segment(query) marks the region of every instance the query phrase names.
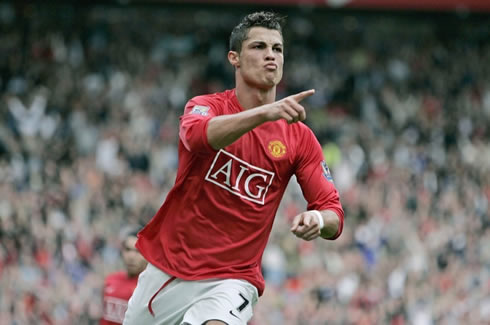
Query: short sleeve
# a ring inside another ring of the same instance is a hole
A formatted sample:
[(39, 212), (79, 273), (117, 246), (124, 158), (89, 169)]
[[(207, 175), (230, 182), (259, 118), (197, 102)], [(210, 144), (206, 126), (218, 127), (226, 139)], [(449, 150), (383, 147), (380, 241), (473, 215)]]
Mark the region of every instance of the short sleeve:
[(180, 119), (179, 137), (186, 149), (191, 152), (216, 152), (209, 144), (207, 138), (207, 127), (210, 119), (219, 114), (218, 109), (215, 104), (204, 96), (200, 96), (192, 99), (186, 104), (184, 112)]

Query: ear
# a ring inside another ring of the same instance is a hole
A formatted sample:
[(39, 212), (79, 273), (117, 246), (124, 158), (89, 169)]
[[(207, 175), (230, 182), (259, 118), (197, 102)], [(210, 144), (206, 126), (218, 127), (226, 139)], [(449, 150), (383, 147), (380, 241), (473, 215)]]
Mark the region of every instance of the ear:
[(234, 68), (239, 68), (240, 66), (240, 60), (239, 53), (235, 51), (229, 51), (228, 54), (228, 59), (232, 66), (236, 67)]

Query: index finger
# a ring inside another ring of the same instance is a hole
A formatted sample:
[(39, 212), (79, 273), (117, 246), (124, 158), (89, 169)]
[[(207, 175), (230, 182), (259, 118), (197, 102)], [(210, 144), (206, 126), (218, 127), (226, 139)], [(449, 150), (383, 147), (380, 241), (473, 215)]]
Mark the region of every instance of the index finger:
[(297, 214), (293, 220), (292, 224), (291, 231), (296, 231), (301, 221), (301, 214), (298, 215)]
[(299, 102), (308, 97), (314, 94), (315, 93), (315, 89), (309, 89), (311, 90), (302, 91), (302, 92), (289, 96), (292, 98), (298, 102)]

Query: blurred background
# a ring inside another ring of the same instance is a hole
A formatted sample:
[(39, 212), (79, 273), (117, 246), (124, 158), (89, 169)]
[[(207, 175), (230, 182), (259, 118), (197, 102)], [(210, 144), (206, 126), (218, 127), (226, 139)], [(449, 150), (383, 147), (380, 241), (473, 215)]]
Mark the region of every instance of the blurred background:
[(105, 274), (122, 268), (119, 236), (126, 225), (146, 224), (160, 206), (174, 181), (177, 163), (178, 119), (188, 98), (233, 87), (234, 74), (226, 59), (228, 38), (232, 28), (247, 12), (271, 9), (287, 16), (285, 76), (277, 91), (279, 98), (313, 87), (317, 93), (307, 101), (308, 123), (321, 143), (346, 212), (344, 234), (336, 241), (302, 242), (288, 232), (292, 217), (307, 207), (293, 179), (281, 205), (263, 261), (266, 289), (256, 308), (252, 325), (301, 324), (490, 324), (490, 2), (485, 0), (390, 0), (150, 1), (123, 0), (119, 1), (3, 1), (0, 5), (0, 324), (96, 324), (102, 313), (101, 290)]

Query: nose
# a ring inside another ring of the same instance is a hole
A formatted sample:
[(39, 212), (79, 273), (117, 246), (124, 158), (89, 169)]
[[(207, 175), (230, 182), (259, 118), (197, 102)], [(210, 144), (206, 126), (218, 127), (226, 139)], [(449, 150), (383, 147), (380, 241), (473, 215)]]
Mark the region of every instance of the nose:
[(268, 61), (274, 61), (275, 59), (275, 57), (273, 49), (268, 47), (266, 51), (266, 55), (265, 59)]

